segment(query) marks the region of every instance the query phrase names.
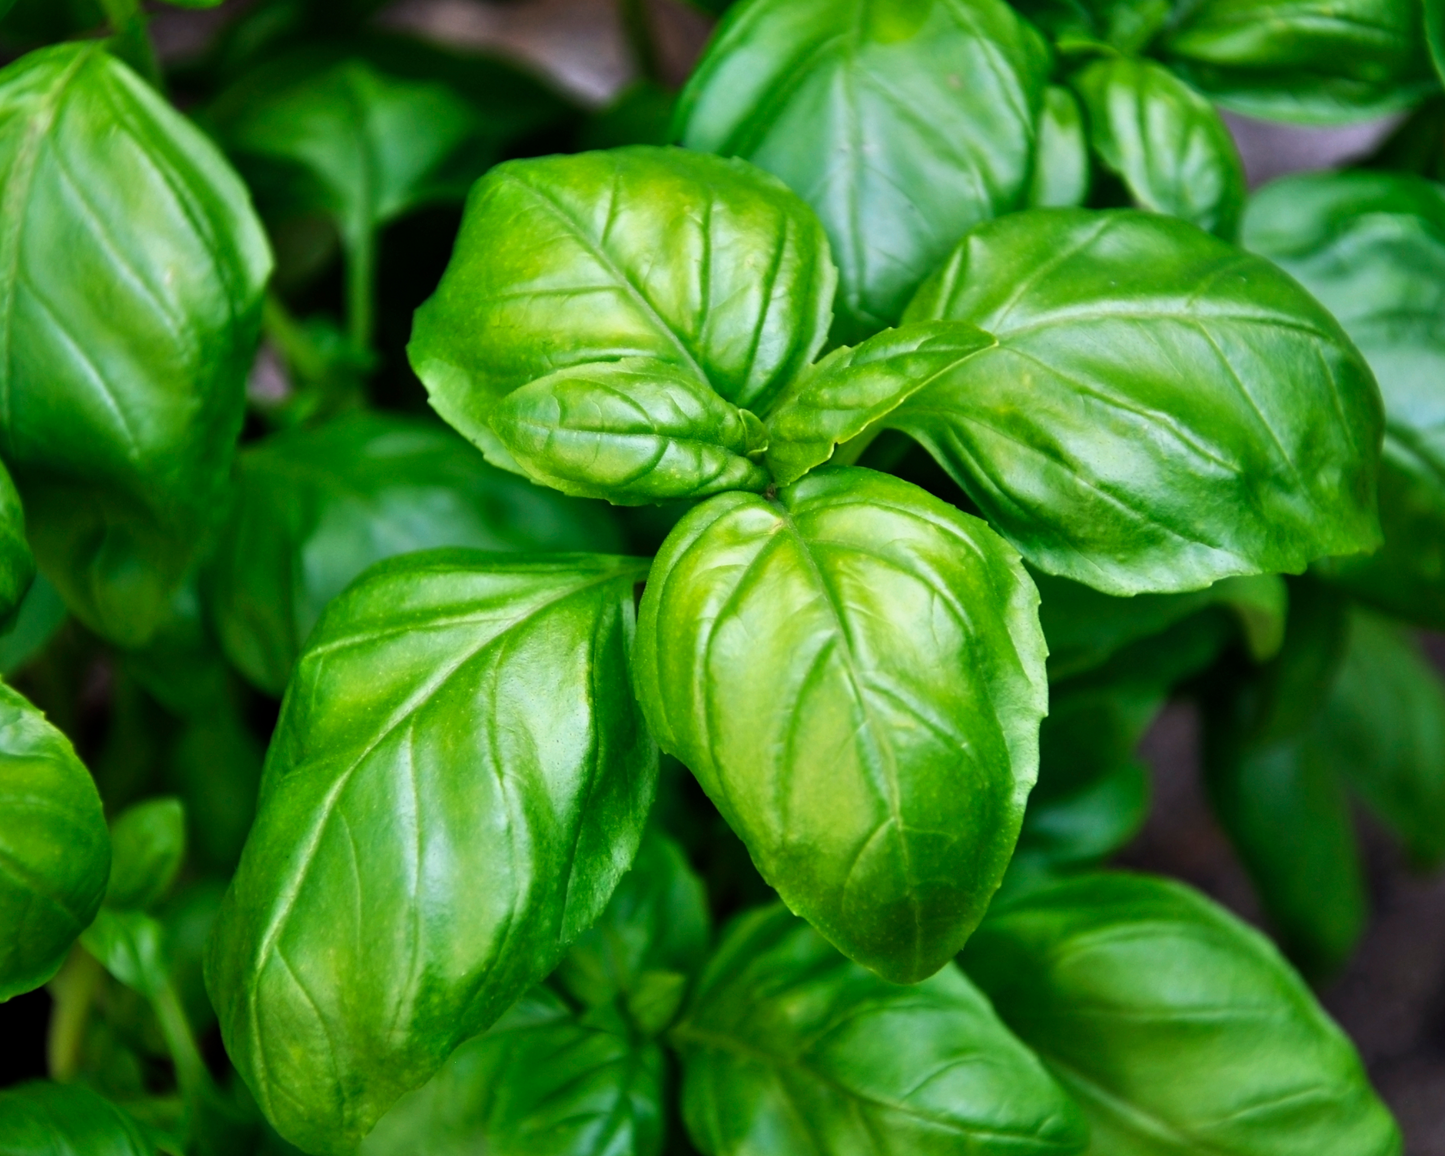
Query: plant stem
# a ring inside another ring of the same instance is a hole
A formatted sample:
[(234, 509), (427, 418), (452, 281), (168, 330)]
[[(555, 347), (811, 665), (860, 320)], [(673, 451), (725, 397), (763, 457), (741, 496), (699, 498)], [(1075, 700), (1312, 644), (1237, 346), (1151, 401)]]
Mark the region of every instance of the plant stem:
[(646, 0), (620, 0), (620, 14), (627, 40), (637, 68), (642, 78), (661, 84), (663, 80), (661, 73), (661, 59)]
[(91, 1007), (104, 974), (101, 964), (88, 952), (77, 945), (64, 966), (49, 986), (54, 1005), (47, 1033), (47, 1062), (51, 1079), (62, 1083), (74, 1079), (79, 1070), (80, 1058)]
[(100, 0), (101, 6), (113, 32), (112, 47), (114, 54), (132, 67), (146, 80), (159, 90), (163, 90), (163, 80), (154, 48), (147, 29), (147, 17), (140, 7), (139, 0)]
[(172, 984), (168, 979), (152, 1002), (168, 1050), (174, 1066), (178, 1085), (183, 1097), (189, 1102), (194, 1103), (206, 1098), (212, 1089), (212, 1078), (198, 1047), (191, 1027)]
[(376, 239), (374, 230), (367, 226), (354, 230), (345, 247), (345, 272), (348, 339), (355, 350), (363, 354), (370, 354), (374, 327), (374, 299), (376, 288)]

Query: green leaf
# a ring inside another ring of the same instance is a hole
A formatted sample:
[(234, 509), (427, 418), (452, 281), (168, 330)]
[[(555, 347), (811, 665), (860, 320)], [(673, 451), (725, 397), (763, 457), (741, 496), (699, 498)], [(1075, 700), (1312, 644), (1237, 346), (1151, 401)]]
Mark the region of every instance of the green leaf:
[(1297, 572), (1318, 557), (1377, 546), (1375, 478), (1381, 423), (1379, 396), (1368, 368), (1333, 319), (1294, 282), (1268, 264), (1178, 221), (1132, 211), (1034, 210), (974, 229), (910, 305), (906, 320), (964, 319), (995, 335), (999, 342), (913, 397), (885, 420), (924, 443), (1001, 533), (1037, 567), (1112, 594), (1188, 591), (1238, 573)]
[[(620, 997), (637, 997), (646, 1011), (659, 1012), (658, 1004), (672, 1001), (671, 1012), (676, 1012), (687, 977), (701, 962), (710, 941), (710, 919), (703, 885), (674, 841), (652, 830), (644, 837), (631, 870), (623, 876), (602, 916), (571, 947), (553, 977), (572, 997), (590, 1006), (603, 1006)], [(666, 977), (681, 979), (681, 985)]]
[(917, 981), (941, 968), (974, 928), (1006, 868), (1036, 769), (1038, 723), (1046, 708), (1043, 641), (1036, 619), (1037, 594), (1013, 551), (984, 525), (906, 482), (867, 470), (828, 468), (780, 491), (775, 501), (738, 493), (713, 497), (680, 520), (654, 562), (640, 609), (635, 675), (640, 699), (658, 743), (690, 768), (782, 898), (846, 954), (895, 982)]
[(912, 293), (969, 227), (1017, 207), (1027, 191), (1048, 63), (1042, 39), (1001, 0), (916, 0), (881, 6), (858, 0), (751, 0), (733, 10), (718, 30), (681, 96), (675, 126), (688, 148), (743, 157), (780, 177), (814, 208), (823, 222), (840, 266), (837, 337), (854, 342), (897, 320)]
[(1091, 180), (1089, 143), (1082, 111), (1078, 101), (1068, 89), (1057, 85), (1049, 85), (1045, 90), (1038, 127), (1035, 162), (1025, 203), (1027, 207), (1068, 207), (1082, 204), (1088, 196)]
[(603, 109), (589, 119), (580, 132), (580, 146), (586, 150), (611, 148), (640, 144), (661, 146), (669, 143), (671, 126), (676, 102), (676, 92), (644, 77), (624, 89)]
[(527, 994), (489, 1032), (463, 1044), (430, 1083), (400, 1100), (363, 1143), (358, 1156), (471, 1156), (482, 1152), (557, 1156), (658, 1156), (662, 1148), (664, 1058), (657, 1044), (629, 1041), (624, 1026), (594, 1014), (578, 1018), (553, 994), (540, 987)]
[(187, 718), (166, 756), (165, 786), (184, 800), (190, 853), (197, 865), (228, 877), (234, 869), (253, 818), (263, 759), (262, 747), (233, 702), (226, 701), (205, 717)]
[(1352, 615), (1348, 647), (1321, 721), (1323, 747), (1332, 765), (1403, 841), (1413, 861), (1432, 868), (1445, 859), (1445, 686), (1414, 640), (1396, 624), (1358, 609)]
[(158, 1150), (129, 1115), (94, 1092), (82, 1086), (33, 1081), (0, 1091), (0, 1156), (156, 1156)]
[(270, 694), (281, 694), (299, 651), (327, 604), (369, 565), (386, 557), (432, 547), (459, 546), (508, 551), (584, 549), (617, 550), (621, 538), (609, 511), (564, 499), (487, 465), (472, 447), (437, 423), (392, 415), (355, 413), (316, 428), (276, 434), (247, 449), (240, 457), (236, 498), (204, 582), (205, 597), (226, 657), (253, 683)]
[(93, 42), (61, 45), (30, 54), (0, 72), (0, 184), (5, 190), (0, 246), (0, 332), (0, 450), (25, 500), (30, 536), (41, 566), (85, 625), (121, 646), (141, 645), (152, 632), (195, 555), (227, 479), (244, 406), (244, 381), (254, 350), (262, 286), (272, 267), (269, 251), (245, 189), (212, 144), (144, 82)]
[(1409, 0), (1204, 0), (1181, 9), (1181, 17), (1163, 40), (1161, 48), (1168, 63), (1186, 79), (1226, 107), (1254, 117), (1310, 124), (1334, 124), (1368, 119), (1408, 107), (1434, 87), (1420, 24), (1420, 5)]
[(1235, 235), (1246, 192), (1244, 167), (1229, 131), (1210, 102), (1157, 63), (1123, 56), (1113, 56), (1090, 63), (1070, 78), (1088, 116), (1090, 143), (1103, 166), (1121, 178), (1138, 207), (1180, 218), (1229, 240)]
[(94, 921), (81, 935), (80, 942), (118, 981), (150, 998), (158, 997), (168, 982), (168, 967), (164, 928), (158, 920), (140, 911), (103, 907)]
[(767, 465), (780, 484), (789, 484), (832, 457), (836, 446), (862, 434), (867, 427), (895, 410), (905, 400), (982, 349), (994, 344), (992, 337), (972, 326), (953, 321), (887, 330), (853, 348), (838, 349), (795, 379), (783, 392), (769, 415)]
[(486, 425), (490, 409), (505, 395), (560, 368), (643, 355), (684, 370), (730, 403), (762, 413), (789, 379), (812, 361), (827, 334), (836, 277), (824, 232), (808, 208), (779, 182), (749, 165), (679, 150), (642, 147), (511, 162), (491, 171), (472, 191), (450, 263), (435, 294), (417, 312), (408, 353), (439, 414), (490, 453), (496, 442)]
[(77, 936), (93, 920), (105, 893), (111, 855), (109, 838), (95, 784), (67, 740), (29, 702), (9, 687), (0, 686), (0, 926), (6, 929), (0, 940), (0, 1001), (42, 985), (56, 973)]
[(25, 668), (42, 653), (66, 621), (67, 615), (65, 606), (53, 584), (38, 572), (16, 613), (14, 623), (9, 633), (0, 638), (0, 675), (10, 676)]
[(0, 462), (0, 628), (13, 626), (20, 607), (36, 576), (35, 561), (26, 537), (25, 517), (20, 498), (9, 473)]
[(1445, 0), (1424, 0), (1426, 35), (1434, 65), (1442, 81), (1445, 82)]
[(1084, 1109), (1093, 1137), (1087, 1151), (1095, 1156), (1151, 1156), (1187, 1152), (1240, 1156), (1310, 1156), (1322, 1152), (1398, 1156), (1399, 1131), (1370, 1087), (1355, 1049), (1265, 938), (1182, 884), (1145, 876), (1095, 874), (1032, 893), (992, 913), (971, 941), (962, 963), (1010, 1028), (1037, 1053)]
[(866, 1151), (896, 1156), (940, 1156), (966, 1152), (980, 1156), (1036, 1156), (1080, 1152), (1087, 1138), (1078, 1110), (1033, 1055), (1004, 1028), (984, 998), (951, 962), (935, 976), (910, 988), (891, 985), (839, 955), (814, 931), (779, 905), (750, 911), (734, 924), (702, 976), (685, 1019), (669, 1036), (683, 1056), (682, 1111), (691, 1139), (706, 1156), (776, 1153), (837, 1156)]
[(731, 405), (696, 377), (665, 362), (632, 358), (572, 367), (538, 379), (505, 396), (491, 413), (490, 427), (513, 461), (533, 480), (574, 496), (607, 499), (615, 504), (636, 505), (703, 496), (734, 489), (761, 491), (772, 481), (768, 473), (752, 459), (768, 445), (761, 423), (750, 413)]
[(636, 850), (655, 788), (657, 755), (633, 700), (626, 664), (633, 631), (633, 588), (646, 575), (646, 561), (590, 555), (513, 556), (447, 549), (380, 562), (329, 607), (296, 667), (267, 760), (257, 816), (211, 943), (206, 975), (229, 1055), (278, 1133), (311, 1152), (348, 1153), (398, 1097), (428, 1081), (458, 1044), (487, 1027), (520, 993), (551, 971), (569, 944), (598, 917)]
[(1385, 401), (1386, 428), (1380, 482), (1380, 511), (1385, 543), (1373, 556), (1332, 560), (1321, 569), (1352, 592), (1386, 610), (1437, 629), (1445, 628), (1445, 369), (1445, 188), (1428, 180), (1398, 174), (1351, 172), (1297, 176), (1276, 182), (1254, 196), (1244, 220), (1244, 245), (1272, 260), (1297, 279), (1336, 316), (1372, 366)]
[(117, 817), (111, 826), (112, 866), (105, 902), (108, 906), (119, 909), (147, 909), (163, 898), (172, 885), (184, 859), (186, 843), (185, 812), (179, 799), (166, 797), (151, 799), (128, 808)]

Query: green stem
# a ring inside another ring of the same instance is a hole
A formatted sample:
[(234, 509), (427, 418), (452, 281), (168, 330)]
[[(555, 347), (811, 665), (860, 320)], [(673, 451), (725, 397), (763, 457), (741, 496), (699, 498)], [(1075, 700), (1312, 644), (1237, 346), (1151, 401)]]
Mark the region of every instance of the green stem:
[(264, 335), (273, 344), (292, 373), (305, 382), (315, 382), (325, 375), (326, 363), (309, 335), (274, 292), (267, 292), (263, 300), (262, 327)]
[(620, 0), (620, 14), (627, 40), (637, 68), (642, 78), (658, 83), (662, 83), (661, 57), (647, 6), (647, 0)]
[(207, 1098), (213, 1090), (212, 1078), (198, 1047), (191, 1027), (172, 984), (169, 979), (152, 1000), (162, 1034), (174, 1066), (178, 1085), (183, 1097), (189, 1102), (195, 1103)]
[(140, 7), (139, 0), (100, 0), (102, 9), (113, 31), (112, 52), (128, 64), (156, 88), (163, 91), (163, 80), (154, 48), (147, 29), (147, 17)]
[(348, 338), (355, 350), (361, 353), (370, 353), (374, 326), (374, 301), (376, 289), (376, 240), (374, 230), (365, 226), (354, 231), (346, 246), (345, 269)]
[(49, 985), (53, 1006), (47, 1037), (47, 1061), (51, 1079), (62, 1083), (74, 1079), (78, 1073), (85, 1034), (96, 992), (104, 975), (104, 970), (94, 956), (77, 945), (62, 969)]

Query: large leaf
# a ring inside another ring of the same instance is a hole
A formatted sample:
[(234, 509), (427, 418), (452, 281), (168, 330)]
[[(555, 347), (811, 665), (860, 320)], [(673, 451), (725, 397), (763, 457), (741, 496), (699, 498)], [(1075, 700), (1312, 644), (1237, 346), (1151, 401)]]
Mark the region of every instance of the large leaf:
[(1170, 64), (1215, 100), (1237, 111), (1267, 119), (1326, 124), (1368, 119), (1409, 105), (1429, 91), (1433, 81), (1420, 24), (1420, 5), (1414, 0), (1207, 0), (1181, 9), (1182, 16), (1164, 39), (1162, 48)]
[(1089, 140), (1103, 165), (1122, 179), (1138, 207), (1183, 219), (1229, 240), (1235, 233), (1246, 192), (1244, 167), (1228, 129), (1210, 102), (1157, 63), (1124, 56), (1111, 56), (1090, 63), (1070, 79), (1081, 98), (1090, 125)]
[(0, 928), (0, 1001), (40, 986), (55, 974), (74, 940), (95, 916), (105, 893), (110, 866), (110, 841), (95, 784), (68, 742), (29, 702), (8, 687), (0, 686)]
[(676, 127), (689, 148), (745, 157), (781, 178), (815, 209), (825, 225), (840, 267), (838, 336), (855, 341), (897, 320), (911, 293), (969, 227), (1017, 206), (1026, 192), (1048, 61), (1040, 38), (1000, 0), (918, 0), (881, 6), (861, 0), (750, 0), (734, 9), (718, 31), (680, 99)]
[(357, 413), (316, 428), (273, 435), (241, 454), (235, 501), (205, 581), (206, 599), (227, 657), (257, 686), (279, 696), (297, 655), (328, 602), (374, 561), (431, 547), (457, 546), (510, 551), (576, 549), (610, 551), (621, 545), (617, 528), (606, 510), (563, 499), (486, 464), (476, 450), (437, 423), (390, 415)]
[(1385, 402), (1386, 428), (1380, 483), (1380, 505), (1385, 544), (1375, 556), (1332, 560), (1326, 571), (1355, 593), (1396, 614), (1439, 629), (1445, 628), (1445, 188), (1425, 179), (1397, 174), (1353, 172), (1297, 176), (1273, 183), (1254, 197), (1244, 218), (1244, 245), (1276, 262), (1308, 288), (1337, 317), (1373, 367)]
[(708, 1156), (739, 1156), (785, 1152), (793, 1156), (847, 1156), (862, 1151), (887, 1156), (1061, 1156), (1082, 1150), (1086, 1135), (1077, 1108), (1048, 1075), (1038, 1060), (1003, 1027), (986, 1001), (951, 962), (942, 972), (913, 987), (895, 987), (842, 957), (814, 931), (779, 905), (751, 911), (736, 922), (700, 979), (688, 1012), (670, 1037), (683, 1055), (682, 1111), (693, 1142)]
[(646, 575), (645, 561), (592, 555), (510, 556), (454, 550), (425, 552), (380, 563), (329, 607), (297, 666), (268, 757), (257, 818), (213, 936), (206, 974), (229, 1054), (278, 1132), (310, 1152), (348, 1153), (398, 1097), (429, 1079), (459, 1043), (487, 1027), (512, 1001), (554, 967), (568, 943), (595, 920), (634, 855), (655, 787), (657, 755), (634, 703), (627, 668), (633, 625), (633, 587)]
[(91, 1090), (81, 1086), (32, 1081), (0, 1091), (0, 1156), (157, 1156), (157, 1149), (130, 1116)]
[(95, 43), (63, 45), (30, 54), (0, 73), (0, 183), (4, 189), (0, 290), (0, 450), (24, 497), (30, 533), (40, 564), (85, 625), (122, 645), (139, 645), (151, 633), (187, 569), (218, 504), (242, 418), (244, 381), (254, 349), (261, 291), (272, 261), (244, 188), (212, 144), (144, 82)]
[(658, 1044), (629, 1040), (625, 1026), (597, 1012), (578, 1018), (550, 991), (539, 987), (522, 998), (489, 1032), (462, 1045), (429, 1084), (398, 1101), (362, 1145), (358, 1156), (473, 1156), (482, 1152), (519, 1156), (656, 1156), (662, 1150), (663, 1057)]
[(408, 355), (439, 413), (491, 453), (497, 448), (485, 422), (498, 399), (538, 378), (575, 365), (644, 355), (686, 371), (729, 402), (761, 413), (790, 377), (811, 362), (826, 337), (836, 277), (823, 230), (806, 206), (779, 182), (749, 165), (679, 150), (641, 147), (514, 162), (496, 168), (473, 189), (450, 264), (436, 293), (418, 310)]
[(995, 335), (999, 344), (973, 357), (885, 418), (927, 446), (999, 530), (1037, 567), (1113, 594), (1186, 591), (1238, 573), (1297, 572), (1315, 558), (1377, 546), (1375, 478), (1382, 417), (1379, 396), (1368, 368), (1333, 319), (1295, 283), (1268, 264), (1176, 220), (1132, 211), (1034, 210), (974, 229), (910, 305), (906, 320), (964, 319)]
[(1171, 1156), (1185, 1152), (1227, 1156), (1314, 1156), (1320, 1152), (1397, 1156), (1400, 1133), (1370, 1087), (1353, 1047), (1267, 940), (1204, 898), (1179, 884), (1145, 876), (1095, 874), (1030, 894), (992, 913), (964, 953), (965, 970), (991, 999), (1003, 1021), (1035, 1051), (1084, 1108), (1091, 1128), (1090, 1156)]
[(16, 615), (35, 577), (35, 562), (26, 537), (24, 513), (20, 498), (8, 471), (0, 462), (0, 626), (14, 625)]
[(942, 967), (977, 923), (1007, 864), (1037, 765), (1037, 729), (1046, 701), (1036, 593), (1013, 551), (983, 524), (901, 480), (864, 470), (829, 468), (780, 491), (775, 501), (738, 493), (711, 498), (680, 521), (656, 558), (642, 602), (635, 665), (639, 696), (658, 742), (690, 768), (746, 846), (764, 877), (844, 953), (894, 981), (917, 981)]

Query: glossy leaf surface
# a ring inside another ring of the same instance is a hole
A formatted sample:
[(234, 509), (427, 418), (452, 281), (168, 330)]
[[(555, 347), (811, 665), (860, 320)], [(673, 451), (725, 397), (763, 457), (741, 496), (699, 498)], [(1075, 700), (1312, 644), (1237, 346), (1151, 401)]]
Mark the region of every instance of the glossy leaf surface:
[(16, 691), (0, 685), (0, 927), (7, 929), (0, 939), (0, 1001), (40, 986), (54, 975), (76, 937), (92, 921), (104, 895), (110, 866), (110, 842), (95, 785), (67, 739)]
[(348, 1153), (399, 1096), (427, 1082), (459, 1043), (487, 1027), (512, 1001), (554, 967), (567, 945), (596, 919), (635, 852), (655, 786), (657, 755), (634, 703), (626, 665), (633, 628), (633, 588), (646, 574), (645, 561), (593, 555), (554, 555), (515, 560), (499, 553), (430, 551), (380, 563), (330, 606), (297, 666), (268, 757), (257, 818), (212, 939), (206, 974), (229, 1054), (278, 1132), (308, 1151)]
[(781, 178), (813, 207), (825, 225), (841, 270), (838, 337), (854, 342), (897, 320), (910, 295), (967, 228), (1017, 206), (1026, 191), (1047, 66), (1046, 52), (1037, 35), (1000, 0), (926, 0), (882, 6), (861, 0), (752, 0), (735, 8), (717, 32), (681, 97), (676, 125), (688, 148), (744, 157)]
[(1300, 570), (1316, 557), (1374, 548), (1378, 543), (1374, 487), (1382, 414), (1370, 370), (1329, 314), (1276, 269), (1178, 221), (1130, 211), (1036, 210), (989, 223), (972, 232), (911, 304), (906, 320), (957, 319), (977, 324), (1000, 342), (911, 399), (886, 420), (924, 443), (1006, 537), (1037, 567), (1112, 594), (1186, 591), (1235, 574)]
[(111, 828), (112, 865), (105, 903), (116, 908), (148, 908), (163, 897), (172, 884), (184, 858), (186, 839), (184, 807), (177, 798), (168, 797), (148, 800), (128, 808), (117, 817)]
[(736, 922), (701, 977), (687, 1015), (670, 1036), (683, 1055), (682, 1111), (691, 1139), (706, 1156), (741, 1156), (777, 1152), (811, 1156), (839, 1156), (864, 1150), (890, 1156), (1063, 1154), (1082, 1151), (1086, 1136), (1078, 1110), (1029, 1051), (1003, 1027), (988, 1004), (951, 962), (934, 977), (910, 987), (893, 986), (841, 956), (811, 928), (779, 905), (751, 911)]
[(35, 577), (35, 561), (26, 537), (25, 518), (20, 498), (8, 471), (0, 462), (0, 624), (12, 622)]
[(104, 907), (81, 936), (80, 943), (112, 975), (123, 984), (148, 997), (154, 998), (160, 995), (167, 982), (168, 970), (164, 927), (158, 920), (140, 911)]
[(1386, 429), (1380, 479), (1380, 505), (1385, 544), (1374, 556), (1333, 560), (1325, 570), (1350, 590), (1389, 611), (1437, 628), (1445, 628), (1445, 189), (1433, 182), (1400, 174), (1357, 172), (1298, 176), (1273, 183), (1253, 198), (1244, 223), (1243, 244), (1271, 259), (1295, 277), (1337, 317), (1373, 367), (1385, 403)]
[(86, 1087), (33, 1081), (0, 1091), (0, 1156), (156, 1156), (157, 1150), (129, 1115)]
[(615, 504), (632, 505), (702, 497), (732, 489), (762, 491), (772, 479), (754, 459), (767, 445), (762, 425), (753, 415), (728, 403), (692, 374), (645, 358), (572, 367), (539, 379), (505, 396), (491, 413), (490, 426), (513, 460), (535, 481), (574, 496), (607, 499)]
[(489, 1032), (463, 1044), (431, 1082), (400, 1100), (362, 1145), (358, 1156), (471, 1156), (482, 1151), (522, 1156), (657, 1156), (662, 1146), (664, 1058), (657, 1043), (629, 1042), (624, 1025), (598, 1013), (578, 1018), (548, 989), (538, 988), (524, 996)]
[(640, 700), (659, 744), (689, 767), (749, 850), (760, 871), (790, 905), (848, 955), (895, 982), (917, 981), (941, 968), (977, 923), (1007, 863), (1036, 768), (1038, 722), (1045, 709), (1044, 648), (1036, 617), (1037, 595), (1013, 551), (983, 524), (901, 480), (864, 470), (829, 468), (780, 491), (775, 502), (744, 494), (719, 495), (693, 510), (674, 528), (653, 565), (641, 606), (635, 669)]
[(823, 230), (805, 204), (772, 177), (744, 163), (679, 150), (639, 147), (513, 162), (496, 167), (472, 191), (450, 264), (436, 293), (418, 310), (408, 355), (438, 411), (467, 437), (488, 448), (487, 414), (498, 399), (538, 378), (571, 366), (635, 356), (647, 356), (688, 372), (731, 403), (760, 413), (792, 375), (811, 362), (826, 337), (836, 277)]
[(242, 418), (244, 379), (254, 351), (260, 296), (272, 259), (244, 188), (209, 141), (143, 81), (94, 43), (63, 45), (30, 54), (0, 73), (0, 181), (5, 189), (4, 229), (0, 231), (0, 306), (4, 319), (0, 356), (0, 451), (20, 487), (37, 556), (77, 617), (110, 641), (137, 646), (150, 634), (190, 563), (218, 504)]
[(436, 423), (393, 415), (359, 414), (342, 417), (317, 428), (277, 434), (247, 449), (240, 457), (236, 499), (205, 581), (207, 600), (225, 655), (257, 686), (279, 696), (297, 655), (328, 602), (372, 563), (391, 556), (434, 547), (459, 546), (506, 551), (583, 549), (612, 551), (621, 545), (617, 528), (606, 510), (569, 501), (487, 465), (475, 449)]
[(1227, 239), (1233, 239), (1245, 198), (1245, 172), (1232, 136), (1212, 104), (1165, 68), (1151, 61), (1114, 55), (1090, 63), (1070, 79), (1088, 115), (1090, 143), (1103, 165), (1121, 178), (1139, 208), (1177, 217)]
[(1058, 85), (1051, 85), (1046, 88), (1040, 115), (1034, 168), (1026, 200), (1027, 207), (1069, 207), (1081, 204), (1087, 197), (1091, 181), (1089, 142), (1082, 110), (1077, 99), (1068, 89)]
[(1094, 874), (1029, 895), (991, 913), (964, 953), (965, 970), (990, 998), (1003, 1021), (1038, 1054), (1083, 1108), (1090, 1124), (1092, 1156), (1161, 1156), (1188, 1151), (1233, 1156), (1310, 1156), (1323, 1151), (1392, 1156), (1400, 1151), (1399, 1131), (1371, 1088), (1350, 1042), (1264, 937), (1181, 884), (1145, 876)]

